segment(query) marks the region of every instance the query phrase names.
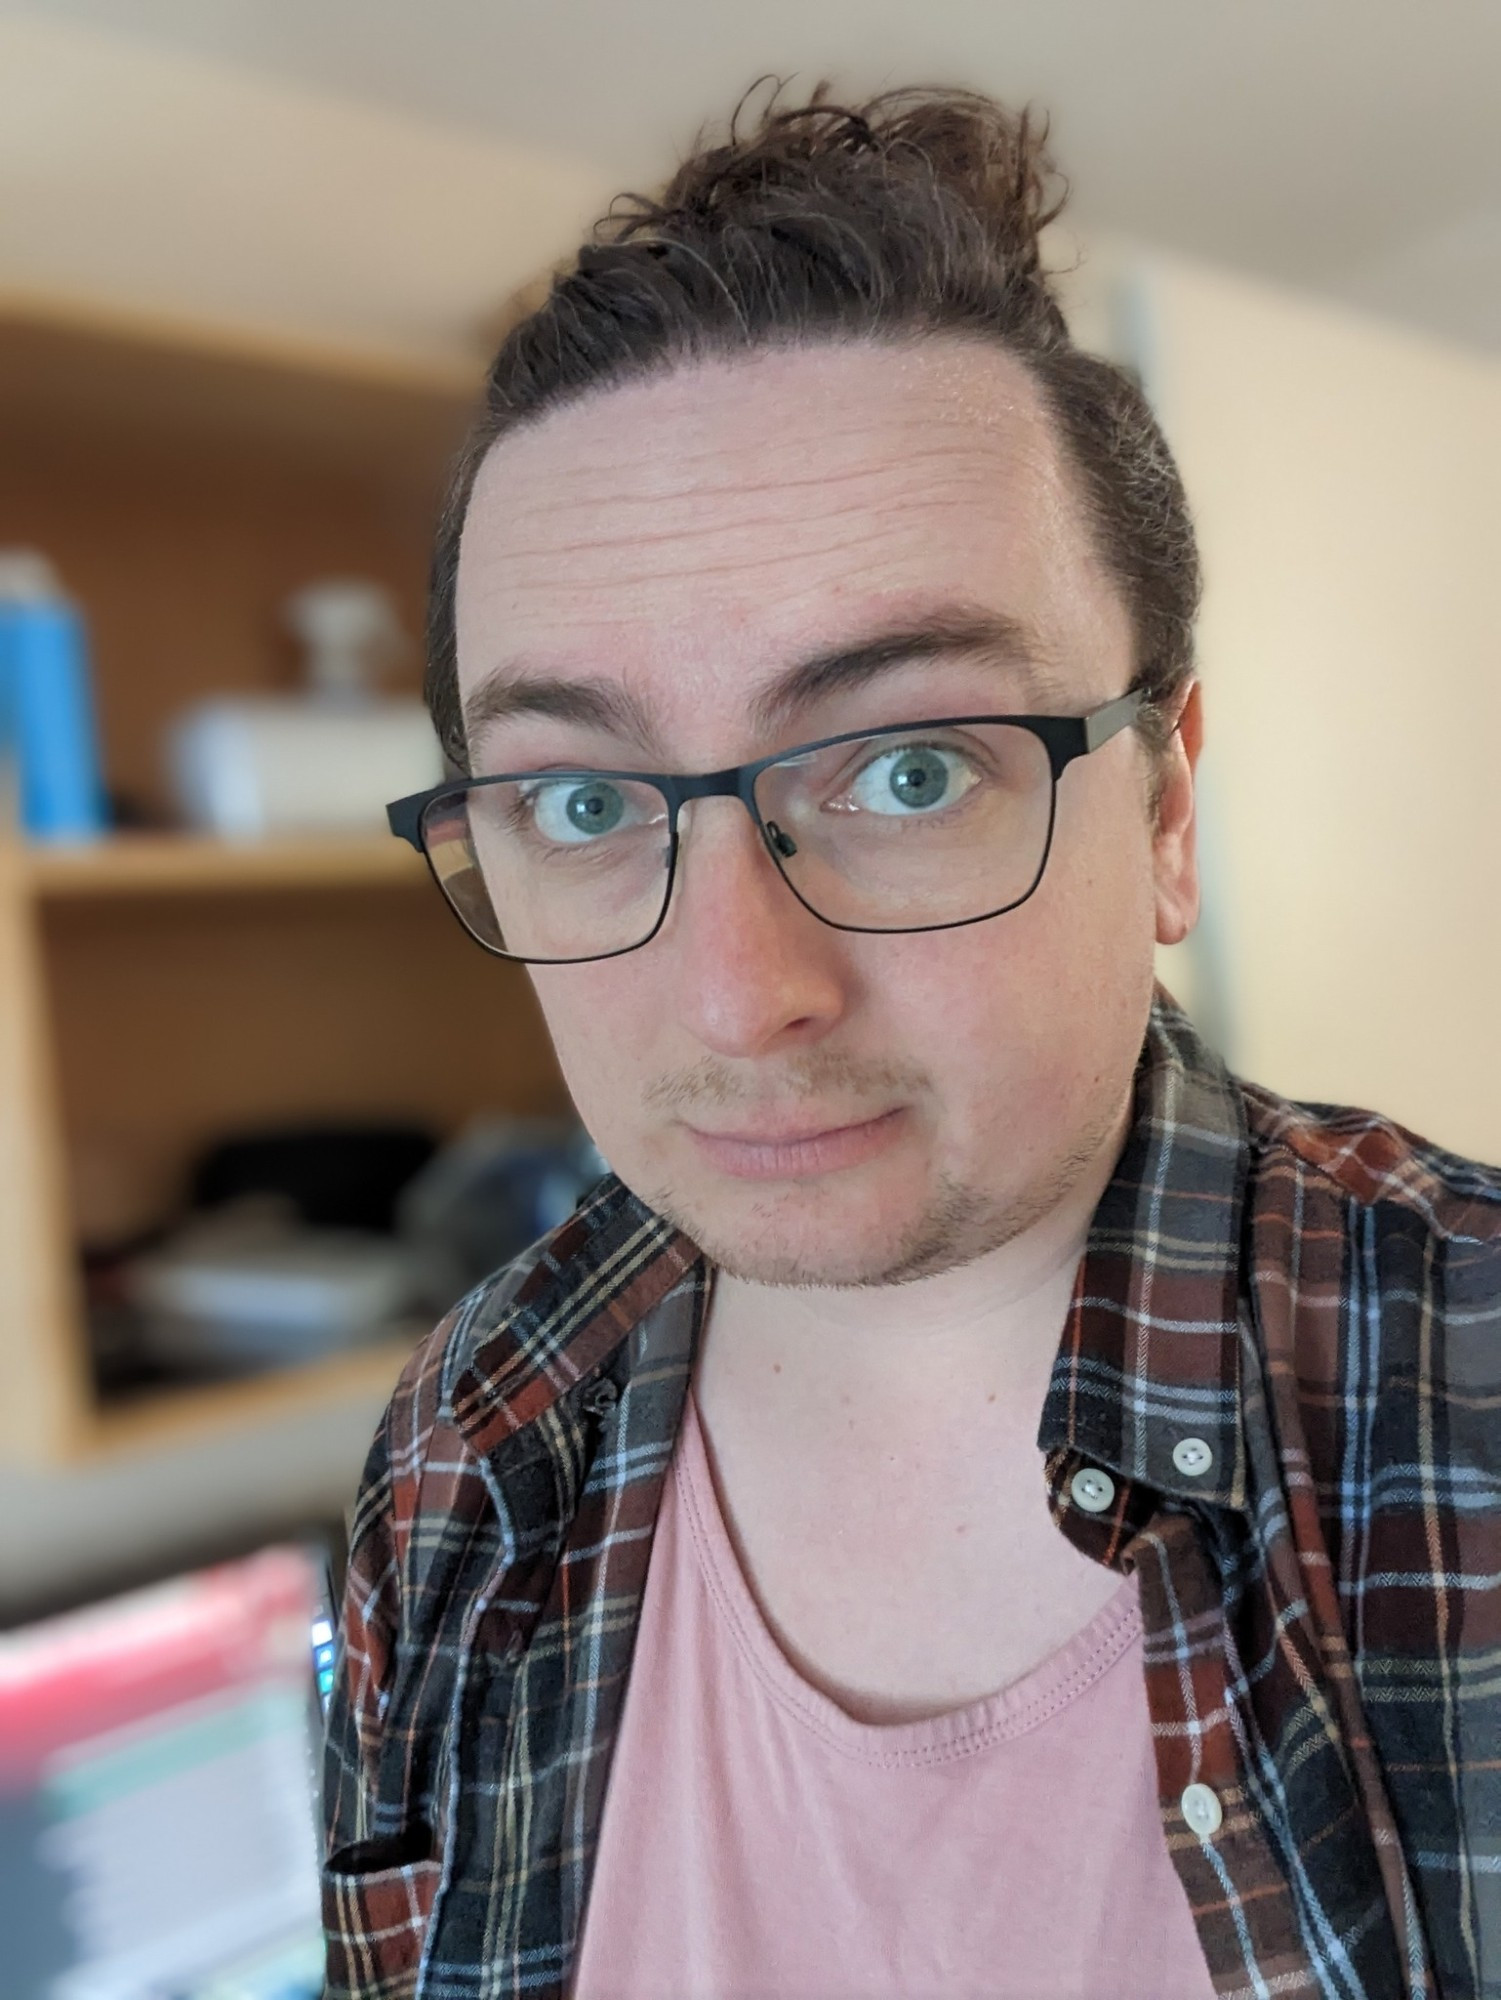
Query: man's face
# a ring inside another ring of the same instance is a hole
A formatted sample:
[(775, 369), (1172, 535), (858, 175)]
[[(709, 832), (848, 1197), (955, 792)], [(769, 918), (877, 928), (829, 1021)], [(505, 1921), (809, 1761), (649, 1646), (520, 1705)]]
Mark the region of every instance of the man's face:
[[(1093, 550), (1037, 392), (1021, 367), (1000, 351), (955, 340), (908, 346), (834, 344), (682, 367), (662, 378), (598, 392), (500, 441), (482, 466), (463, 535), (456, 602), (460, 691), (467, 703), (499, 679), (603, 684), (641, 727), (528, 712), (501, 714), (470, 736), (474, 774), (558, 767), (707, 772), (842, 732), (961, 714), (1084, 713), (1125, 691), (1133, 671), (1129, 617)], [(1150, 1003), (1154, 935), (1173, 942), (1195, 916), (1191, 759), (1176, 738), (1159, 821), (1148, 818), (1148, 757), (1133, 730), (1069, 767), (1060, 782), (1051, 858), (1032, 899), (1000, 918), (944, 931), (873, 936), (830, 929), (794, 899), (738, 799), (693, 802), (665, 925), (643, 949), (612, 960), (531, 970), (576, 1107), (617, 1174), (731, 1272), (762, 1283), (872, 1284), (922, 1276), (982, 1255), (1047, 1212), (1119, 1129)], [(812, 698), (768, 725), (769, 691), (802, 662), (880, 637), (989, 620), (1021, 634), (1031, 666), (1013, 648), (943, 648)]]

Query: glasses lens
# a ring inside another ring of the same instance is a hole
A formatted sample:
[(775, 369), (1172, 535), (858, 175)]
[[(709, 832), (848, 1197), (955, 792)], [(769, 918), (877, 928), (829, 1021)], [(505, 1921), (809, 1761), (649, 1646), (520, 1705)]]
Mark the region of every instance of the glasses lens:
[(482, 782), (448, 791), (429, 804), (423, 816), (423, 842), (443, 891), (471, 934), (492, 950), (534, 961), (565, 961), (603, 956), (642, 943), (660, 920), (669, 884), (669, 818), (665, 796), (649, 783), (585, 773), (544, 772), (521, 779)]
[(1005, 724), (968, 724), (888, 732), (807, 752), (770, 765), (756, 781), (757, 806), (784, 876), (809, 907), (828, 921), (857, 928), (900, 930), (959, 923), (1007, 910), (1031, 894), (1045, 862), (1051, 827), (1053, 784), (1047, 749), (1031, 731)]

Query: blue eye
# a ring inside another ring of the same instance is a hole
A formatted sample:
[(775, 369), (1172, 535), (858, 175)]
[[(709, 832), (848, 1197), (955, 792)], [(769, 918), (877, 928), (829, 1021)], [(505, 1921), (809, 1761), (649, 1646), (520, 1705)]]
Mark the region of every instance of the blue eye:
[(617, 786), (605, 780), (568, 780), (541, 784), (526, 793), (536, 827), (544, 838), (562, 844), (584, 844), (617, 830), (626, 816), (626, 798)]
[(850, 799), (859, 809), (889, 816), (914, 816), (954, 804), (979, 781), (970, 760), (957, 751), (920, 743), (908, 743), (883, 751), (863, 767), (850, 788)]

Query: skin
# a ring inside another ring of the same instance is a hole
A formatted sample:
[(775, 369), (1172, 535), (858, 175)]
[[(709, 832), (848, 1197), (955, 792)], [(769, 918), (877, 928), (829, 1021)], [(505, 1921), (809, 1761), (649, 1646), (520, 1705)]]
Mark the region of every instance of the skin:
[[(621, 1178), (707, 1250), (718, 1276), (695, 1387), (731, 1532), (772, 1627), (807, 1675), (871, 1720), (934, 1712), (999, 1686), (1073, 1631), (1118, 1580), (1078, 1556), (1047, 1519), (1034, 1431), (1084, 1229), (1120, 1151), (1152, 991), (1154, 943), (1181, 940), (1197, 917), (1193, 782), (1202, 725), (1194, 687), (1168, 751), (1155, 819), (1147, 751), (1129, 729), (1064, 774), (1048, 870), (1032, 899), (999, 919), (941, 932), (875, 936), (830, 929), (790, 895), (738, 800), (695, 801), (665, 927), (640, 952), (586, 965), (530, 968), (578, 1112)], [(474, 702), (500, 677), (605, 682), (632, 706), (646, 735), (555, 716), (509, 715), (471, 733), (474, 770), (588, 766), (691, 772), (721, 768), (827, 734), (954, 713), (1085, 713), (1126, 690), (1134, 668), (1128, 612), (1098, 557), (1037, 392), (1020, 364), (993, 347), (946, 338), (913, 345), (830, 344), (691, 366), (592, 395), (500, 440), (480, 471), (462, 541), (456, 601), (460, 694)], [(1047, 688), (1001, 657), (927, 658), (814, 702), (768, 727), (755, 702), (799, 660), (960, 609), (1024, 623)]]

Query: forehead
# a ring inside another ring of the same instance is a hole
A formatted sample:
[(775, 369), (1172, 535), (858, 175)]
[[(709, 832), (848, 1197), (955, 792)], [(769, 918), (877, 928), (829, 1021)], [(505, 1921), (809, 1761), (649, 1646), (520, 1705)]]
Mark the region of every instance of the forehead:
[(902, 345), (832, 344), (684, 365), (659, 377), (595, 392), (500, 440), (480, 468), (462, 538), (455, 602), (461, 692), (499, 670), (535, 666), (552, 675), (611, 673), (653, 702), (737, 705), (789, 660), (956, 602), (984, 607), (1032, 626), (1057, 665), (1129, 649), (1124, 610), (1098, 563), (1040, 394), (1024, 368), (1001, 350), (952, 339)]

